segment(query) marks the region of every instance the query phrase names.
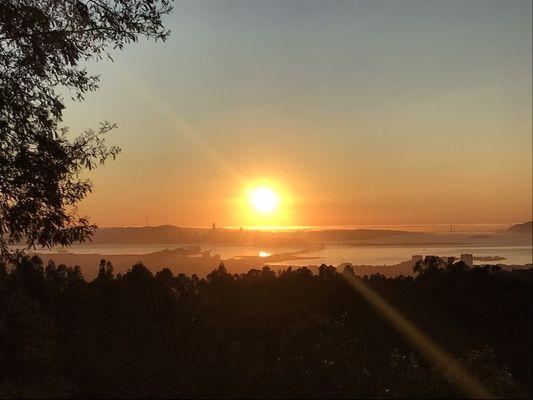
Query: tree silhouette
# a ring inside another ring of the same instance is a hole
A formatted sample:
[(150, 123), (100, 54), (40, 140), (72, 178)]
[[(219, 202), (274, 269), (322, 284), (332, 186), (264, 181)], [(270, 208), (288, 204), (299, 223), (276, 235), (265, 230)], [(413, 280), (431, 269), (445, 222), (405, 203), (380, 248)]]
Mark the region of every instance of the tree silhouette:
[(91, 181), (79, 179), (80, 170), (94, 168), (119, 153), (119, 148), (107, 146), (103, 136), (116, 126), (106, 121), (96, 130), (89, 130), (72, 140), (67, 137), (68, 128), (63, 125), (64, 101), (57, 88), (67, 88), (73, 99), (81, 101), (86, 93), (98, 87), (98, 76), (89, 74), (82, 64), (86, 61), (110, 58), (109, 49), (121, 49), (126, 44), (144, 37), (165, 40), (169, 33), (162, 25), (162, 16), (170, 11), (169, 0), (79, 0), (75, 1), (53, 0), (0, 0), (0, 256), (6, 257), (15, 255), (9, 245), (23, 243), (29, 246), (69, 245), (74, 241), (82, 241), (90, 237), (95, 227), (87, 218), (78, 215), (75, 205), (91, 191)]
[[(45, 266), (40, 258), (26, 256), (0, 270), (0, 398), (24, 397), (219, 398), (463, 398), (464, 394), (438, 367), (431, 363), (358, 294), (334, 267), (323, 265), (315, 276), (307, 268), (287, 269), (276, 275), (268, 267), (245, 274), (231, 274), (221, 265), (207, 278), (174, 274), (168, 268), (155, 272), (139, 263), (124, 274), (113, 275), (111, 263), (102, 259), (99, 277), (87, 283), (76, 268), (49, 263)], [(465, 268), (460, 261), (449, 269), (447, 260), (427, 259), (439, 270), (429, 269), (416, 276), (391, 278), (375, 275), (356, 278), (383, 298), (441, 345), (493, 394), (499, 397), (531, 397), (531, 318), (532, 270), (503, 270), (488, 266)], [(353, 279), (357, 272), (347, 265), (344, 272)]]

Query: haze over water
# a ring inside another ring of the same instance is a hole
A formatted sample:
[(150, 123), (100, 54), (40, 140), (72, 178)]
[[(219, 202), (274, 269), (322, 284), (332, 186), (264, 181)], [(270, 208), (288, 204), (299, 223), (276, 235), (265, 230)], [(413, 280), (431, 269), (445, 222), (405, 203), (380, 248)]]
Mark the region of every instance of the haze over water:
[[(67, 250), (57, 247), (51, 250), (40, 249), (43, 254), (65, 251), (77, 254), (92, 254), (109, 255), (136, 254), (140, 255), (163, 251), (197, 246), (213, 255), (219, 255), (223, 260), (247, 257), (265, 257), (264, 262), (274, 265), (287, 265), (300, 266), (325, 264), (337, 266), (343, 263), (380, 266), (393, 265), (410, 260), (413, 255), (433, 255), (459, 258), (461, 254), (470, 253), (479, 258), (475, 264), (494, 264), (523, 265), (533, 263), (533, 246), (524, 239), (514, 244), (505, 233), (510, 226), (506, 224), (454, 224), (450, 229), (450, 225), (415, 225), (330, 227), (289, 227), (273, 228), (274, 232), (320, 231), (325, 230), (367, 229), (394, 230), (422, 234), (401, 244), (395, 244), (394, 235), (387, 243), (360, 243), (356, 246), (351, 246), (346, 243), (329, 243), (307, 249), (295, 246), (213, 244), (200, 241), (196, 243), (166, 243), (162, 244), (154, 243), (117, 244), (89, 243), (74, 245)], [(266, 257), (283, 253), (299, 252), (303, 250), (306, 258), (301, 260), (280, 261), (270, 262)], [(431, 243), (437, 237), (437, 242)]]

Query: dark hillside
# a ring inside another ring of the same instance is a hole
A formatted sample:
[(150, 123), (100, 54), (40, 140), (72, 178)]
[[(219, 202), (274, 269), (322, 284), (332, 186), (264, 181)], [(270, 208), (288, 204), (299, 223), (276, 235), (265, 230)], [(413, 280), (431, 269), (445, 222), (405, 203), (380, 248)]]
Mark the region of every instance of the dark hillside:
[(276, 273), (267, 268), (231, 276), (222, 265), (203, 279), (162, 270), (154, 274), (140, 264), (134, 265), (127, 273), (115, 275), (110, 263), (101, 262), (98, 278), (90, 282), (85, 281), (78, 269), (53, 264), (45, 265), (35, 257), (0, 270), (0, 397), (343, 397), (461, 397), (465, 395), (453, 379), (444, 375), (398, 332), (349, 282), (358, 282), (384, 300), (431, 338), (491, 394), (504, 397), (531, 397), (531, 270), (503, 271), (496, 267), (467, 268), (463, 263), (448, 264), (434, 256), (416, 265), (417, 276), (391, 279), (378, 274), (362, 278), (354, 276), (349, 267), (340, 275), (333, 267), (321, 266), (317, 275), (304, 268)]

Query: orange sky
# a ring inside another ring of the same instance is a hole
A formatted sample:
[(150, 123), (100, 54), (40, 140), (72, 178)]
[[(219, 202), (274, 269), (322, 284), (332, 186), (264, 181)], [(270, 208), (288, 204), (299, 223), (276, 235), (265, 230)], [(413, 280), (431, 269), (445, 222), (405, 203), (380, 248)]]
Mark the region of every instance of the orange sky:
[[(116, 121), (120, 127), (110, 135), (110, 141), (124, 149), (116, 161), (88, 174), (95, 184), (94, 193), (81, 204), (80, 211), (102, 226), (175, 224), (192, 226), (225, 225), (349, 225), (516, 222), (532, 219), (531, 5), (529, 1), (401, 2), (249, 2), (225, 1), (178, 1), (168, 24), (174, 33), (166, 44), (138, 43), (115, 55), (116, 62), (88, 65), (89, 70), (102, 74), (100, 90), (89, 95), (85, 103), (69, 105), (65, 118), (74, 133), (95, 126), (102, 120)], [(244, 200), (246, 188), (266, 181), (280, 192), (279, 212), (259, 218)]]

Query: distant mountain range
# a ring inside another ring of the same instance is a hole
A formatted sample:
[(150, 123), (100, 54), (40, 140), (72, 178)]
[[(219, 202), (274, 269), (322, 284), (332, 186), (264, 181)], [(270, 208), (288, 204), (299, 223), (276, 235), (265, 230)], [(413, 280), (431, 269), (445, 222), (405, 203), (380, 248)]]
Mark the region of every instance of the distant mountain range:
[(521, 224), (517, 224), (510, 227), (509, 230), (512, 233), (527, 234), (525, 233), (533, 234), (533, 221), (529, 221)]
[[(202, 228), (180, 227), (169, 225), (161, 226), (129, 227), (110, 227), (97, 229), (92, 241), (93, 244), (204, 244), (266, 246), (286, 246), (303, 247), (329, 243), (360, 244), (369, 244), (373, 241), (377, 244), (392, 243), (399, 239), (407, 244), (415, 240), (427, 240), (436, 235), (395, 230), (375, 229), (334, 229), (312, 230), (273, 231), (221, 228)], [(533, 221), (511, 226), (506, 232), (517, 234), (531, 234), (533, 230)], [(445, 236), (441, 235), (440, 241), (449, 239)]]
[(178, 227), (169, 225), (162, 226), (98, 228), (91, 243), (100, 244), (185, 244), (207, 243), (218, 244), (251, 245), (260, 244), (264, 245), (305, 246), (319, 243), (367, 240), (384, 238), (396, 235), (410, 235), (410, 232), (390, 230), (357, 229), (349, 230), (284, 231), (273, 232), (253, 230), (218, 228), (214, 229), (208, 228), (196, 228)]

